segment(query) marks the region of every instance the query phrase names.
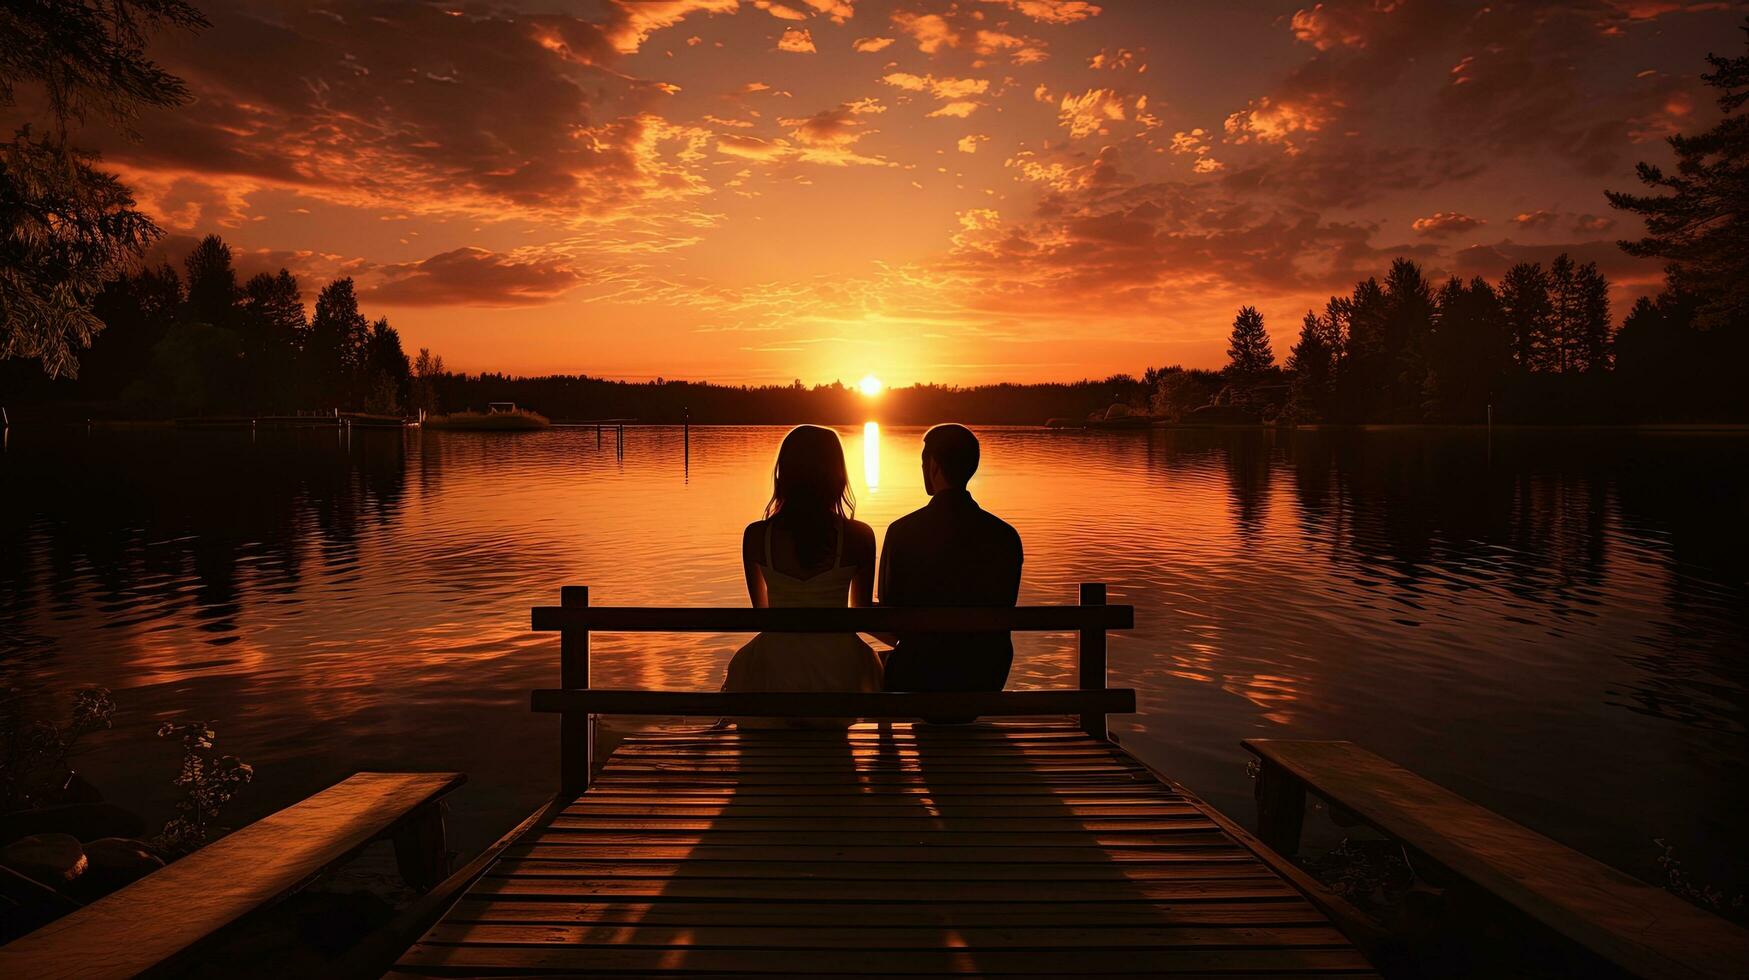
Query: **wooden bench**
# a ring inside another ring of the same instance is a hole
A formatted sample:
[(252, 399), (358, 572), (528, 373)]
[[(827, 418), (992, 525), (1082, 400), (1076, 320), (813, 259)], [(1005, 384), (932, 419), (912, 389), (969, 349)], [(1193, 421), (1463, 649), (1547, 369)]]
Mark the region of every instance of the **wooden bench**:
[(170, 968), (215, 933), (249, 913), (285, 897), (381, 838), (393, 839), (400, 873), (414, 888), (429, 889), (449, 874), (440, 800), (466, 780), (460, 773), (361, 773), (237, 831), (93, 903), (0, 948), (0, 976), (46, 980), (53, 978), (122, 978)]
[[(1081, 583), (1078, 605), (1015, 607), (716, 608), (706, 607), (591, 607), (588, 586), (562, 587), (560, 606), (532, 609), (532, 629), (560, 632), (561, 688), (533, 691), (532, 710), (561, 714), (559, 797), (571, 800), (588, 788), (594, 749), (594, 716), (600, 714), (801, 717), (919, 718), (948, 715), (1016, 716), (1061, 713), (1079, 715), (1082, 730), (1096, 739), (1107, 739), (1106, 714), (1135, 712), (1134, 690), (1106, 690), (1106, 631), (1133, 627), (1133, 608), (1107, 604), (1104, 583)], [(832, 692), (743, 692), (605, 691), (589, 689), (589, 632), (987, 633), (992, 632), (1075, 632), (1078, 636), (1078, 689), (1058, 691), (836, 693)]]
[(1307, 791), (1347, 810), (1377, 830), (1420, 853), (1451, 876), (1461, 879), (1635, 976), (1647, 978), (1738, 978), (1749, 976), (1749, 933), (1658, 888), (1615, 870), (1509, 820), (1349, 742), (1252, 739), (1241, 743), (1261, 760), (1257, 783), (1259, 837), (1271, 848), (1289, 857), (1298, 850)]

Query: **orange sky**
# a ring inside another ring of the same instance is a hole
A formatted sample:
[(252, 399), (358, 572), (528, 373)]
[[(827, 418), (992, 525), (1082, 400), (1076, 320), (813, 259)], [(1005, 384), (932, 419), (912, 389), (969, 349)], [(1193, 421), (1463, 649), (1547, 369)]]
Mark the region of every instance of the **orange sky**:
[(455, 369), (759, 382), (880, 376), (890, 383), (1072, 379), (1165, 364), (1218, 365), (1236, 305), (1259, 305), (1284, 356), (1306, 308), (1408, 254), (1437, 274), (1498, 275), (1510, 261), (1572, 251), (1618, 279), (1617, 306), (1657, 281), (1656, 269), (1623, 258), (1612, 242), (1639, 229), (1607, 209), (1601, 190), (1631, 187), (1634, 161), (1666, 158), (1662, 136), (1707, 124), (1716, 112), (1698, 77), (1706, 51), (1734, 49), (1743, 4), (1612, 0), (1524, 3), (1394, 0), (1212, 4), (1055, 0), (654, 0), (650, 2), (206, 2), (213, 27), (198, 37), (161, 37), (152, 53), (188, 81), (196, 102), (142, 119), (138, 142), (85, 131), (167, 229), (170, 254), (215, 230), (236, 246), (244, 271), (288, 265), (313, 294), (332, 275), (356, 276), (368, 315), (388, 314), (410, 350), (431, 346)]

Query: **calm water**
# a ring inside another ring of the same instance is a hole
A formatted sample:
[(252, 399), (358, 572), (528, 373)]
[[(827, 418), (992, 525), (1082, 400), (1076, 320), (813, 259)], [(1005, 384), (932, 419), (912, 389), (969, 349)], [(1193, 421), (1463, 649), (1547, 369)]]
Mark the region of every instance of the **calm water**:
[[(975, 495), (1021, 530), (1027, 550), (1023, 602), (1071, 602), (1077, 581), (1107, 581), (1114, 601), (1135, 604), (1138, 629), (1111, 642), (1112, 682), (1141, 690), (1142, 714), (1115, 722), (1126, 744), (1248, 824), (1251, 811), (1242, 736), (1350, 738), (1542, 831), (1643, 877), (1658, 878), (1653, 837), (1675, 843), (1690, 872), (1730, 889), (1749, 886), (1741, 824), (1749, 810), (1749, 434), (1497, 433), (1438, 431), (1089, 433), (988, 430)], [(623, 459), (590, 428), (511, 436), (458, 433), (232, 433), (12, 431), (0, 464), (0, 669), (29, 713), (56, 714), (77, 685), (113, 687), (124, 713), (77, 762), (112, 798), (164, 816), (176, 752), (151, 734), (164, 718), (207, 718), (260, 775), (233, 816), (249, 820), (361, 768), (457, 768), (472, 778), (452, 810), (461, 845), (476, 848), (537, 805), (554, 780), (556, 719), (527, 712), (527, 690), (557, 683), (557, 638), (528, 632), (528, 606), (555, 603), (560, 584), (589, 584), (598, 604), (742, 604), (738, 534), (764, 503), (778, 428), (695, 428), (686, 468), (679, 429), (629, 429)], [(608, 636), (594, 643), (596, 684), (615, 687), (715, 688), (736, 637)], [(878, 530), (924, 501), (916, 460), (920, 432), (844, 430), (861, 516)], [(1072, 683), (1071, 639), (1033, 636), (1020, 642), (1013, 684), (1039, 688)]]

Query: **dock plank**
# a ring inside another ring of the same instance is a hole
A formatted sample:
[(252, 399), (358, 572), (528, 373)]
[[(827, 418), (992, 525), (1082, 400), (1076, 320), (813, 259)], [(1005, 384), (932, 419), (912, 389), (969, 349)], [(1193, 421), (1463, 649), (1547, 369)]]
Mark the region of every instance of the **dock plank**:
[(1175, 926), (1072, 928), (1057, 926), (1006, 927), (946, 925), (938, 928), (826, 926), (805, 929), (770, 927), (603, 925), (576, 926), (480, 923), (445, 923), (431, 930), (424, 941), (435, 944), (528, 945), (592, 945), (780, 949), (877, 949), (934, 950), (950, 942), (963, 949), (1014, 949), (1119, 948), (1164, 949), (1207, 947), (1275, 946), (1308, 948), (1348, 946), (1348, 940), (1329, 926)]
[(585, 793), (514, 842), (397, 964), (397, 976), (852, 974), (862, 976), (1001, 975), (1372, 976), (1372, 966), (1304, 895), (1231, 834), (1195, 799), (1166, 785), (1119, 751), (1067, 725), (1008, 722), (948, 729), (906, 724), (855, 727), (847, 732), (736, 731), (636, 732), (618, 746)]
[(572, 924), (784, 927), (855, 926), (1012, 927), (1035, 926), (1101, 928), (1130, 926), (1217, 925), (1322, 925), (1326, 920), (1310, 903), (1286, 897), (1275, 901), (1095, 904), (1056, 906), (1041, 904), (991, 903), (882, 904), (864, 902), (781, 904), (663, 901), (652, 902), (618, 901), (568, 902), (467, 898), (457, 904), (445, 922), (513, 922), (527, 924)]
[(1307, 949), (1276, 947), (1102, 951), (1092, 950), (876, 950), (705, 949), (682, 947), (449, 945), (421, 942), (402, 956), (401, 969), (420, 966), (444, 969), (580, 973), (636, 972), (646, 974), (680, 972), (783, 973), (813, 976), (924, 973), (971, 973), (981, 975), (1087, 975), (1148, 973), (1166, 975), (1194, 972), (1247, 970), (1252, 972), (1317, 971), (1332, 974), (1371, 972), (1370, 963), (1352, 949)]

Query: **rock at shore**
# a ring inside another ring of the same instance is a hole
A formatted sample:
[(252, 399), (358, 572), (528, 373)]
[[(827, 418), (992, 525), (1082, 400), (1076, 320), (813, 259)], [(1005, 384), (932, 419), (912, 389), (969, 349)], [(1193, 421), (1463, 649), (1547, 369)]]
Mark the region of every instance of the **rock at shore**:
[(60, 888), (80, 877), (89, 868), (89, 861), (80, 842), (72, 835), (60, 833), (46, 833), (23, 837), (0, 848), (0, 864), (51, 888)]

